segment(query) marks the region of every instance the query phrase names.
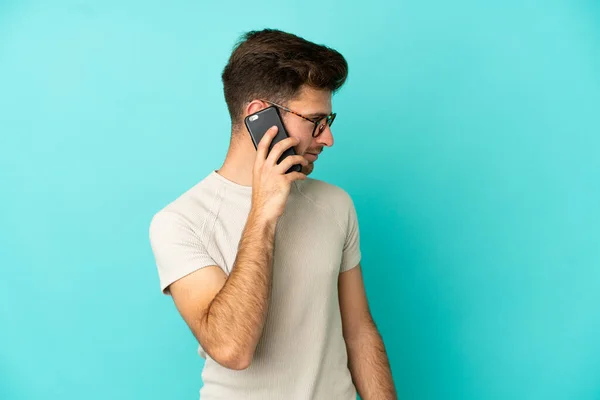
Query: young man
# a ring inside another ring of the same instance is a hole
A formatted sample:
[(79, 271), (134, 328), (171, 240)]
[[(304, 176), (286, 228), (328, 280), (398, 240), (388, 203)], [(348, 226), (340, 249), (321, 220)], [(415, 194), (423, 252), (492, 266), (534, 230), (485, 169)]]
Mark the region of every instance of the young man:
[[(347, 79), (347, 62), (337, 51), (277, 30), (249, 31), (235, 48), (222, 75), (225, 96), (232, 122), (231, 144), (223, 165), (156, 214), (150, 224), (150, 239), (163, 292), (171, 295), (179, 312), (199, 342), (199, 354), (207, 359), (202, 375), (204, 384), (200, 392), (201, 400), (293, 400), (297, 399), (338, 400), (355, 400), (357, 391), (364, 400), (397, 398), (384, 345), (370, 314), (360, 269), (359, 229), (353, 202), (346, 192), (336, 186), (314, 179), (307, 179), (323, 149), (334, 144), (331, 128), (334, 118), (330, 97)], [(278, 107), (290, 137), (267, 151), (277, 129), (270, 129), (256, 150), (243, 122), (244, 117), (272, 105)], [(277, 163), (280, 155), (292, 145), (298, 155)], [(302, 172), (284, 173), (294, 164), (302, 164)]]

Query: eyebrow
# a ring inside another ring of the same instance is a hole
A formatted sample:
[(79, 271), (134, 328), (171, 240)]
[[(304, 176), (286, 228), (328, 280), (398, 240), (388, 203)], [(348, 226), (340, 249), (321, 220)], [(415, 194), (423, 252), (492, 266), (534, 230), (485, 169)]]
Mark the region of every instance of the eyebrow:
[(307, 117), (312, 118), (320, 118), (325, 117), (330, 114), (324, 113), (311, 113), (313, 114), (308, 114)]

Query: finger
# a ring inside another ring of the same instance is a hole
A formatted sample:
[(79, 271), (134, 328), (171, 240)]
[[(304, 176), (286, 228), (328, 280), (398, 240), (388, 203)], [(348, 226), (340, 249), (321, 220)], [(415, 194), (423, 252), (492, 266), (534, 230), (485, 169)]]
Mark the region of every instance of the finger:
[(298, 144), (299, 144), (299, 140), (293, 137), (289, 137), (275, 144), (272, 149), (267, 158), (267, 162), (271, 164), (271, 165), (275, 165), (277, 161), (281, 158), (282, 154), (288, 149)]
[(262, 160), (266, 159), (268, 154), (270, 145), (273, 139), (277, 134), (278, 129), (277, 126), (273, 126), (266, 131), (262, 138), (257, 147), (257, 158)]
[(292, 182), (298, 180), (306, 180), (308, 176), (301, 172), (297, 172), (295, 171), (285, 175), (291, 183)]
[(283, 174), (284, 173), (290, 169), (293, 165), (299, 164), (305, 166), (309, 165), (308, 164), (308, 160), (306, 160), (303, 156), (298, 155), (294, 156), (289, 156), (284, 159), (277, 167), (278, 171)]

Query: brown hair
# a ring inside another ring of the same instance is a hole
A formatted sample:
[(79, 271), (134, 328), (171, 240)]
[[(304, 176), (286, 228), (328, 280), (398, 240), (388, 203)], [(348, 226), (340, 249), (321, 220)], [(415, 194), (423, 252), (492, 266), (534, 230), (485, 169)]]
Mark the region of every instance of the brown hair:
[(236, 45), (222, 74), (225, 98), (233, 126), (238, 126), (241, 122), (244, 106), (254, 99), (266, 99), (276, 102), (285, 102), (295, 97), (302, 85), (306, 85), (316, 89), (325, 89), (334, 93), (346, 82), (348, 67), (346, 60), (339, 52), (323, 45), (319, 45), (292, 34), (273, 29), (265, 29), (261, 31), (250, 31), (243, 35)]

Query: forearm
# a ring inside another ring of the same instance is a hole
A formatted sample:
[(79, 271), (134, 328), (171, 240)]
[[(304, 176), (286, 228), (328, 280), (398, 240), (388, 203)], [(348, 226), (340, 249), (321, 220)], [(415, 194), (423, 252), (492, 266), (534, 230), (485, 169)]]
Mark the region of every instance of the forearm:
[(212, 301), (202, 321), (202, 336), (207, 348), (213, 346), (227, 353), (225, 359), (235, 360), (231, 362), (245, 369), (250, 363), (257, 344), (262, 334), (267, 312), (271, 289), (274, 236), (276, 222), (267, 221), (251, 213), (249, 216), (241, 238), (235, 262), (231, 273), (222, 289)]
[(360, 396), (364, 400), (396, 400), (397, 396), (394, 385), (390, 367), (383, 341), (374, 323), (368, 323), (354, 337), (346, 340), (348, 355), (348, 364), (352, 377), (354, 383)]

